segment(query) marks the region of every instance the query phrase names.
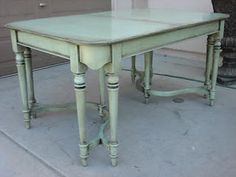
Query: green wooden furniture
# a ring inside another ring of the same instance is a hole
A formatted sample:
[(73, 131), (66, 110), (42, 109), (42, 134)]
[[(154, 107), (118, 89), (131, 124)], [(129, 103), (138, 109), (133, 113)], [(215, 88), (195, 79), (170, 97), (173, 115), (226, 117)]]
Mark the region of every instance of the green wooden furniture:
[[(87, 165), (87, 159), (89, 155), (89, 151), (102, 143), (108, 150), (110, 154), (111, 160), (113, 166), (117, 165), (118, 149), (117, 131), (118, 113), (118, 97), (120, 65), (123, 57), (134, 56), (141, 53), (145, 53), (145, 71), (143, 75), (144, 83), (144, 93), (146, 100), (150, 94), (162, 96), (168, 96), (176, 94), (193, 92), (208, 95), (212, 103), (215, 98), (215, 89), (217, 72), (220, 49), (220, 40), (223, 36), (224, 20), (229, 16), (222, 14), (186, 12), (170, 10), (152, 9), (137, 9), (135, 10), (125, 10), (110, 12), (106, 12), (83, 15), (65, 16), (17, 22), (6, 25), (11, 31), (12, 46), (15, 53), (20, 85), (23, 107), (24, 119), (26, 127), (29, 128), (31, 119), (37, 111), (48, 110), (54, 111), (61, 108), (60, 105), (51, 109), (38, 106), (34, 95), (33, 78), (31, 63), (31, 48), (70, 60), (70, 65), (74, 78), (74, 82), (80, 139), (80, 156), (83, 165)], [(152, 50), (179, 41), (199, 36), (202, 35), (208, 35), (208, 44), (206, 71), (206, 79), (203, 87), (182, 90), (171, 92), (159, 92), (150, 89), (150, 82), (152, 58)], [(86, 128), (86, 86), (85, 75), (87, 68), (99, 71), (100, 81), (100, 102), (98, 105), (100, 109), (100, 116), (108, 117), (103, 124), (97, 137), (92, 141), (87, 141)], [(107, 76), (108, 104), (109, 112), (104, 109), (105, 103), (104, 92), (105, 88), (104, 84), (105, 72)], [(110, 129), (110, 134), (109, 139), (105, 138), (103, 131), (107, 125)], [(133, 65), (133, 79), (135, 74), (135, 68)], [(65, 105), (65, 109), (71, 107), (70, 105)]]

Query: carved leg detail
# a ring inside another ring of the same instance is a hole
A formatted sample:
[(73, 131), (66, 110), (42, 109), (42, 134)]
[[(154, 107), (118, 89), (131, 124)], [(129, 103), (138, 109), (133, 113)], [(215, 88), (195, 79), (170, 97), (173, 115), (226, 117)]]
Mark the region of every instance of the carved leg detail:
[(110, 142), (109, 146), (110, 148), (110, 154), (112, 165), (115, 166), (117, 165), (118, 151), (117, 131), (118, 112), (118, 101), (119, 79), (117, 76), (111, 75), (108, 78), (108, 86), (109, 106), (110, 125)]
[(212, 76), (211, 82), (210, 99), (210, 105), (213, 106), (214, 104), (215, 97), (216, 91), (216, 84), (218, 69), (219, 60), (220, 56), (221, 48), (221, 43), (219, 38), (218, 35), (215, 39), (214, 47), (213, 58)]
[(117, 157), (118, 159), (118, 145), (119, 147), (118, 143), (110, 143), (110, 152), (111, 162), (112, 166), (117, 166), (118, 162)]
[(149, 100), (150, 94), (149, 95), (150, 85), (151, 68), (152, 52), (148, 52), (144, 54), (145, 65), (145, 69), (144, 74), (145, 74), (144, 81), (144, 91), (145, 103), (147, 104)]
[(75, 74), (74, 77), (74, 82), (76, 101), (77, 110), (78, 122), (80, 138), (80, 156), (82, 165), (85, 166), (87, 165), (88, 152), (88, 148), (86, 130), (86, 112), (85, 114), (86, 102), (85, 92), (86, 86), (85, 81), (84, 74)]
[(16, 55), (16, 62), (18, 74), (20, 87), (21, 94), (23, 106), (24, 119), (25, 125), (26, 128), (29, 129), (31, 125), (30, 120), (30, 111), (28, 101), (27, 84), (26, 74), (25, 67), (25, 63), (24, 59), (23, 52), (17, 52)]
[(87, 161), (89, 154), (89, 149), (87, 148), (89, 148), (88, 144), (81, 144), (79, 145), (80, 149), (80, 158), (82, 166), (84, 166), (84, 167), (88, 165)]
[(36, 102), (35, 96), (34, 93), (34, 83), (33, 78), (32, 63), (31, 52), (30, 48), (26, 48), (24, 52), (25, 66), (26, 73), (27, 85), (28, 93), (29, 107), (31, 111), (31, 116), (32, 118), (36, 118), (36, 112), (33, 112), (32, 107), (33, 109), (33, 107)]
[(132, 83), (135, 83), (136, 73), (136, 56), (132, 56), (131, 61), (131, 77)]

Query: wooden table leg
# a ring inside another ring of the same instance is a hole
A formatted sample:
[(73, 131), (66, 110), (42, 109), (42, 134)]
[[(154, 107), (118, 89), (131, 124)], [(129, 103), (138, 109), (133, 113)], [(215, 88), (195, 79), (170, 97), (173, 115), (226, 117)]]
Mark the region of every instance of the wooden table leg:
[[(214, 37), (213, 35), (209, 35), (207, 39), (207, 52), (206, 59), (205, 76), (205, 80), (204, 85), (210, 92), (211, 88), (211, 76), (212, 72), (213, 58), (214, 41)], [(209, 95), (206, 96), (209, 98)]]
[(33, 109), (33, 107), (36, 102), (34, 91), (34, 84), (33, 77), (32, 62), (31, 49), (29, 48), (25, 48), (24, 54), (25, 64), (26, 73), (27, 85), (28, 93), (29, 107), (31, 111), (31, 116), (32, 118), (36, 118), (36, 112), (33, 112), (32, 107)]
[(76, 101), (77, 113), (79, 130), (80, 140), (80, 154), (81, 162), (83, 166), (87, 166), (88, 150), (87, 136), (86, 127), (86, 97), (85, 95), (86, 87), (84, 74), (74, 74), (74, 82)]
[(23, 53), (23, 49), (24, 48), (20, 47), (15, 51), (16, 59), (16, 64), (18, 73), (20, 88), (22, 101), (23, 107), (24, 118), (25, 126), (28, 130), (29, 129), (31, 125), (30, 120), (30, 111), (28, 101), (27, 83), (26, 74), (25, 66), (25, 62)]
[(100, 117), (103, 117), (104, 116), (104, 112), (103, 110), (105, 107), (105, 75), (104, 68), (100, 68), (98, 72), (99, 74), (99, 86), (100, 98), (99, 109), (99, 113)]
[(151, 54), (150, 58), (151, 57), (150, 61), (151, 59), (150, 64), (150, 85), (152, 85), (153, 71), (153, 51), (150, 51), (150, 56)]
[(212, 73), (211, 83), (210, 98), (210, 105), (213, 106), (214, 104), (215, 97), (216, 93), (216, 84), (218, 69), (220, 56), (221, 48), (221, 43), (219, 34), (218, 33), (215, 35), (214, 44), (213, 60)]
[(144, 91), (145, 103), (147, 104), (149, 100), (150, 95), (149, 92), (150, 88), (151, 70), (152, 56), (152, 52), (148, 52), (144, 54), (144, 59), (145, 63), (144, 66), (145, 64), (144, 72), (145, 76), (144, 77)]
[(108, 83), (107, 88), (108, 86), (109, 107), (109, 111), (110, 125), (110, 154), (112, 165), (115, 166), (117, 165), (118, 152), (118, 148), (117, 131), (118, 111), (118, 100), (119, 80), (118, 76), (112, 74), (108, 76)]
[(132, 83), (135, 83), (136, 73), (136, 56), (132, 56), (131, 61), (131, 77)]

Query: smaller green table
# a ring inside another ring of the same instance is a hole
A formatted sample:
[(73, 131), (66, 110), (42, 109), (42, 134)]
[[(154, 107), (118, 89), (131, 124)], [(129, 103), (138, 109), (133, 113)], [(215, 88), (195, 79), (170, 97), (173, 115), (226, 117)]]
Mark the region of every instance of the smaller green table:
[[(215, 98), (216, 80), (220, 51), (220, 41), (223, 36), (224, 24), (224, 20), (229, 16), (224, 14), (189, 12), (161, 9), (136, 9), (134, 10), (126, 10), (106, 12), (83, 15), (56, 17), (17, 22), (6, 25), (11, 31), (12, 46), (16, 56), (16, 61), (19, 78), (23, 107), (24, 119), (26, 127), (30, 128), (31, 117), (35, 117), (35, 112), (45, 109), (54, 111), (60, 108), (59, 106), (52, 109), (43, 108), (38, 106), (34, 94), (33, 77), (31, 63), (31, 49), (33, 49), (70, 60), (70, 67), (74, 77), (74, 84), (79, 127), (80, 141), (80, 156), (83, 165), (87, 165), (87, 161), (90, 150), (95, 148), (97, 145), (102, 144), (108, 149), (113, 167), (117, 165), (118, 151), (117, 126), (118, 118), (118, 100), (119, 78), (120, 66), (122, 59), (145, 52), (144, 93), (146, 100), (150, 94), (162, 96), (167, 96), (185, 93), (197, 93), (208, 96), (212, 105)], [(159, 92), (150, 89), (150, 83), (152, 56), (153, 49), (161, 48), (166, 45), (187, 39), (196, 37), (202, 35), (208, 35), (205, 82), (204, 86), (195, 88), (187, 88), (182, 90), (169, 92)], [(98, 135), (93, 141), (88, 141), (86, 129), (86, 87), (85, 74), (88, 68), (99, 71), (100, 79), (100, 102), (98, 106), (101, 116), (108, 117), (102, 126)], [(109, 112), (104, 109), (105, 105), (104, 89), (104, 72), (107, 76), (108, 104)], [(110, 132), (109, 139), (105, 138), (103, 132), (106, 126), (110, 126)], [(133, 77), (135, 74), (135, 68), (133, 67)], [(67, 109), (71, 105), (65, 105)]]

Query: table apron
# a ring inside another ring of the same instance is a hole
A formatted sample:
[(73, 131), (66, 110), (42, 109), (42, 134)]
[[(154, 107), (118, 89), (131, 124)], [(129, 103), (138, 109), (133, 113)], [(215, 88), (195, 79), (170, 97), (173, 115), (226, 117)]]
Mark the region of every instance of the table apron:
[[(75, 52), (75, 48), (78, 48), (78, 56), (82, 62), (92, 69), (98, 69), (107, 63), (111, 62), (111, 46), (114, 44), (106, 45), (102, 44), (98, 45), (81, 45), (70, 43), (66, 41), (59, 40), (40, 35), (25, 32), (19, 31), (17, 33), (17, 44), (28, 47), (40, 51), (57, 56), (67, 59), (73, 58), (71, 54)], [(122, 58), (125, 58), (134, 55), (140, 54), (155, 49), (162, 48), (163, 46), (188, 39), (200, 36), (212, 34), (220, 32), (220, 27), (221, 21), (215, 21), (209, 23), (192, 26), (179, 29), (172, 31), (163, 31), (163, 33), (155, 34), (125, 41), (119, 42), (121, 48)], [(96, 59), (96, 62), (93, 61)]]
[(161, 48), (166, 45), (181, 41), (192, 38), (200, 36), (212, 34), (216, 33), (220, 31), (220, 21), (215, 21), (210, 23), (189, 27), (184, 28), (172, 31), (164, 31), (163, 33), (146, 36), (139, 38), (121, 42), (122, 50), (122, 57), (127, 57), (138, 54), (144, 53), (151, 50)]
[(39, 51), (61, 57), (66, 59), (70, 59), (71, 51), (71, 50), (74, 46), (74, 45), (65, 41), (62, 41), (50, 38), (43, 36), (33, 34), (19, 31), (17, 33), (17, 43), (20, 45), (34, 49)]
[(78, 61), (86, 65), (90, 68), (94, 70), (97, 70), (102, 67), (106, 64), (110, 62), (111, 62), (111, 46), (109, 45), (87, 45), (81, 44), (81, 45), (70, 43), (66, 41), (59, 40), (45, 36), (18, 31), (17, 34), (17, 44), (23, 46), (56, 56), (71, 60), (71, 64), (73, 68), (72, 71), (77, 71), (77, 69), (73, 67), (78, 67)]

